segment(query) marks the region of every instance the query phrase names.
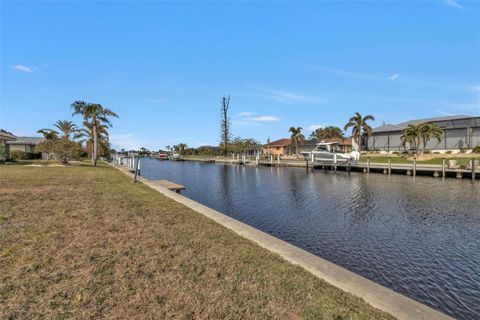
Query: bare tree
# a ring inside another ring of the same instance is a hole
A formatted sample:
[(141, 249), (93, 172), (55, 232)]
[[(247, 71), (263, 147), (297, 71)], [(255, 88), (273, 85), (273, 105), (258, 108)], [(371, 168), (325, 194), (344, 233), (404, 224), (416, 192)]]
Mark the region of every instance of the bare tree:
[(226, 97), (223, 97), (221, 103), (221, 110), (220, 133), (220, 146), (223, 154), (226, 155), (228, 154), (229, 145), (231, 136), (230, 129), (230, 119), (228, 116), (228, 112), (230, 100), (230, 96)]

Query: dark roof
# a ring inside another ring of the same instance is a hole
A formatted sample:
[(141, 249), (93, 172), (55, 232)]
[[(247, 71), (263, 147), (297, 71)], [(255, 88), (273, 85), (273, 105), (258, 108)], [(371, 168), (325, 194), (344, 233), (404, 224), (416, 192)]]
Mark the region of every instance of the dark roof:
[(386, 132), (391, 132), (400, 131), (412, 124), (427, 123), (443, 122), (457, 120), (467, 120), (479, 117), (477, 116), (455, 115), (453, 116), (449, 116), (430, 118), (411, 120), (397, 124), (398, 125), (390, 124), (385, 124), (379, 127), (373, 129), (373, 132), (377, 133)]
[(0, 140), (7, 141), (12, 141), (16, 140), (16, 137), (11, 133), (5, 130), (1, 129), (0, 130)]
[(14, 141), (7, 141), (6, 143), (10, 145), (36, 145), (44, 141), (45, 139), (41, 137), (16, 137), (16, 140)]
[(437, 122), (454, 120), (475, 118), (473, 116), (461, 115), (452, 115), (454, 116), (449, 116), (439, 117), (420, 119), (407, 121), (399, 124), (397, 125), (405, 127), (411, 124), (423, 123), (430, 122)]
[(283, 138), (285, 139), (281, 139), (274, 141), (273, 141), (269, 143), (264, 145), (264, 147), (275, 147), (286, 146), (290, 146), (291, 144), (291, 139), (287, 138)]
[(405, 126), (396, 125), (390, 124), (386, 124), (379, 127), (373, 129), (373, 132), (384, 132), (397, 131), (401, 130), (405, 128)]

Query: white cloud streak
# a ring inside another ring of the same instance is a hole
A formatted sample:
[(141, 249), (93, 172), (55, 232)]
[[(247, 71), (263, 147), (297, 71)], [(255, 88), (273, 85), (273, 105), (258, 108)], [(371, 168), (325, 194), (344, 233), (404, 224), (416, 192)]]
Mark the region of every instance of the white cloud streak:
[(388, 79), (393, 81), (398, 79), (399, 77), (399, 75), (395, 73), (396, 74), (392, 74), (391, 77), (390, 75)]
[(457, 0), (444, 0), (443, 2), (448, 6), (453, 8), (460, 9), (466, 9), (461, 5), (459, 4)]
[(258, 115), (257, 113), (247, 111), (249, 112), (241, 112), (237, 114), (233, 121), (234, 124), (246, 126), (257, 126), (262, 123), (267, 123), (276, 122), (280, 120), (278, 117), (271, 115)]
[(241, 112), (236, 115), (239, 117), (250, 117), (256, 115), (256, 113), (252, 112), (248, 112), (248, 111), (246, 112)]
[(21, 65), (15, 65), (11, 67), (13, 68), (13, 69), (20, 72), (31, 73), (33, 72), (33, 69), (27, 66)]
[(247, 117), (242, 120), (257, 122), (274, 122), (279, 121), (279, 118), (275, 116), (260, 116), (256, 117)]
[(267, 89), (263, 87), (258, 86), (255, 87), (256, 95), (275, 101), (282, 103), (289, 104), (304, 103), (313, 104), (320, 103), (321, 99), (318, 97), (304, 94), (296, 92), (281, 90)]

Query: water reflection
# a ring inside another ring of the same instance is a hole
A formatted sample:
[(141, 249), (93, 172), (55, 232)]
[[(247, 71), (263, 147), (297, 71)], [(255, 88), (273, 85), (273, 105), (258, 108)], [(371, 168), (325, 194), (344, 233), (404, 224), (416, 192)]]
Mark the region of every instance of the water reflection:
[(414, 178), (402, 175), (371, 174), (316, 171), (308, 174), (301, 168), (248, 168), (239, 166), (147, 160), (142, 163), (142, 174), (151, 179), (167, 179), (186, 185), (185, 195), (266, 232), (290, 242), (315, 254), (453, 316), (463, 319), (480, 319), (480, 183), (468, 180), (440, 179), (418, 176)]

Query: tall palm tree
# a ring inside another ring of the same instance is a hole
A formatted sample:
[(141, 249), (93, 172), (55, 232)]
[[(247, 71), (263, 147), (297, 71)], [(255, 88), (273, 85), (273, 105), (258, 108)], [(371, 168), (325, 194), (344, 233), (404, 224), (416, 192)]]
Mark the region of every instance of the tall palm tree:
[(439, 142), (441, 141), (444, 134), (443, 130), (436, 124), (430, 123), (423, 123), (421, 124), (420, 124), (418, 129), (420, 137), (422, 141), (423, 145), (422, 153), (424, 153), (426, 148), (426, 146), (429, 140), (434, 139), (435, 139)]
[(298, 144), (299, 142), (303, 142), (305, 139), (304, 135), (300, 133), (304, 129), (301, 127), (290, 127), (289, 131), (291, 134), (291, 142), (294, 146), (295, 150), (295, 153), (298, 157)]
[(62, 138), (68, 140), (71, 138), (75, 139), (78, 135), (80, 132), (79, 128), (71, 121), (62, 120), (58, 120), (54, 125), (60, 132), (62, 134)]
[(42, 134), (43, 136), (46, 140), (50, 140), (57, 139), (59, 134), (57, 131), (50, 129), (41, 129), (36, 132)]
[(114, 117), (118, 118), (118, 115), (108, 108), (104, 108), (101, 104), (89, 103), (82, 101), (76, 101), (71, 105), (74, 111), (72, 115), (81, 115), (87, 123), (91, 124), (91, 130), (93, 141), (92, 164), (96, 166), (98, 154), (98, 144), (99, 129), (101, 126), (105, 126), (104, 129), (112, 126), (108, 118), (109, 117)]
[(351, 126), (352, 130), (352, 134), (353, 140), (357, 145), (360, 152), (361, 146), (361, 139), (362, 135), (367, 135), (367, 137), (371, 136), (373, 130), (367, 122), (371, 120), (373, 121), (376, 119), (371, 115), (367, 115), (364, 117), (357, 111), (354, 116), (350, 118), (348, 123), (344, 127), (344, 131), (347, 131)]

